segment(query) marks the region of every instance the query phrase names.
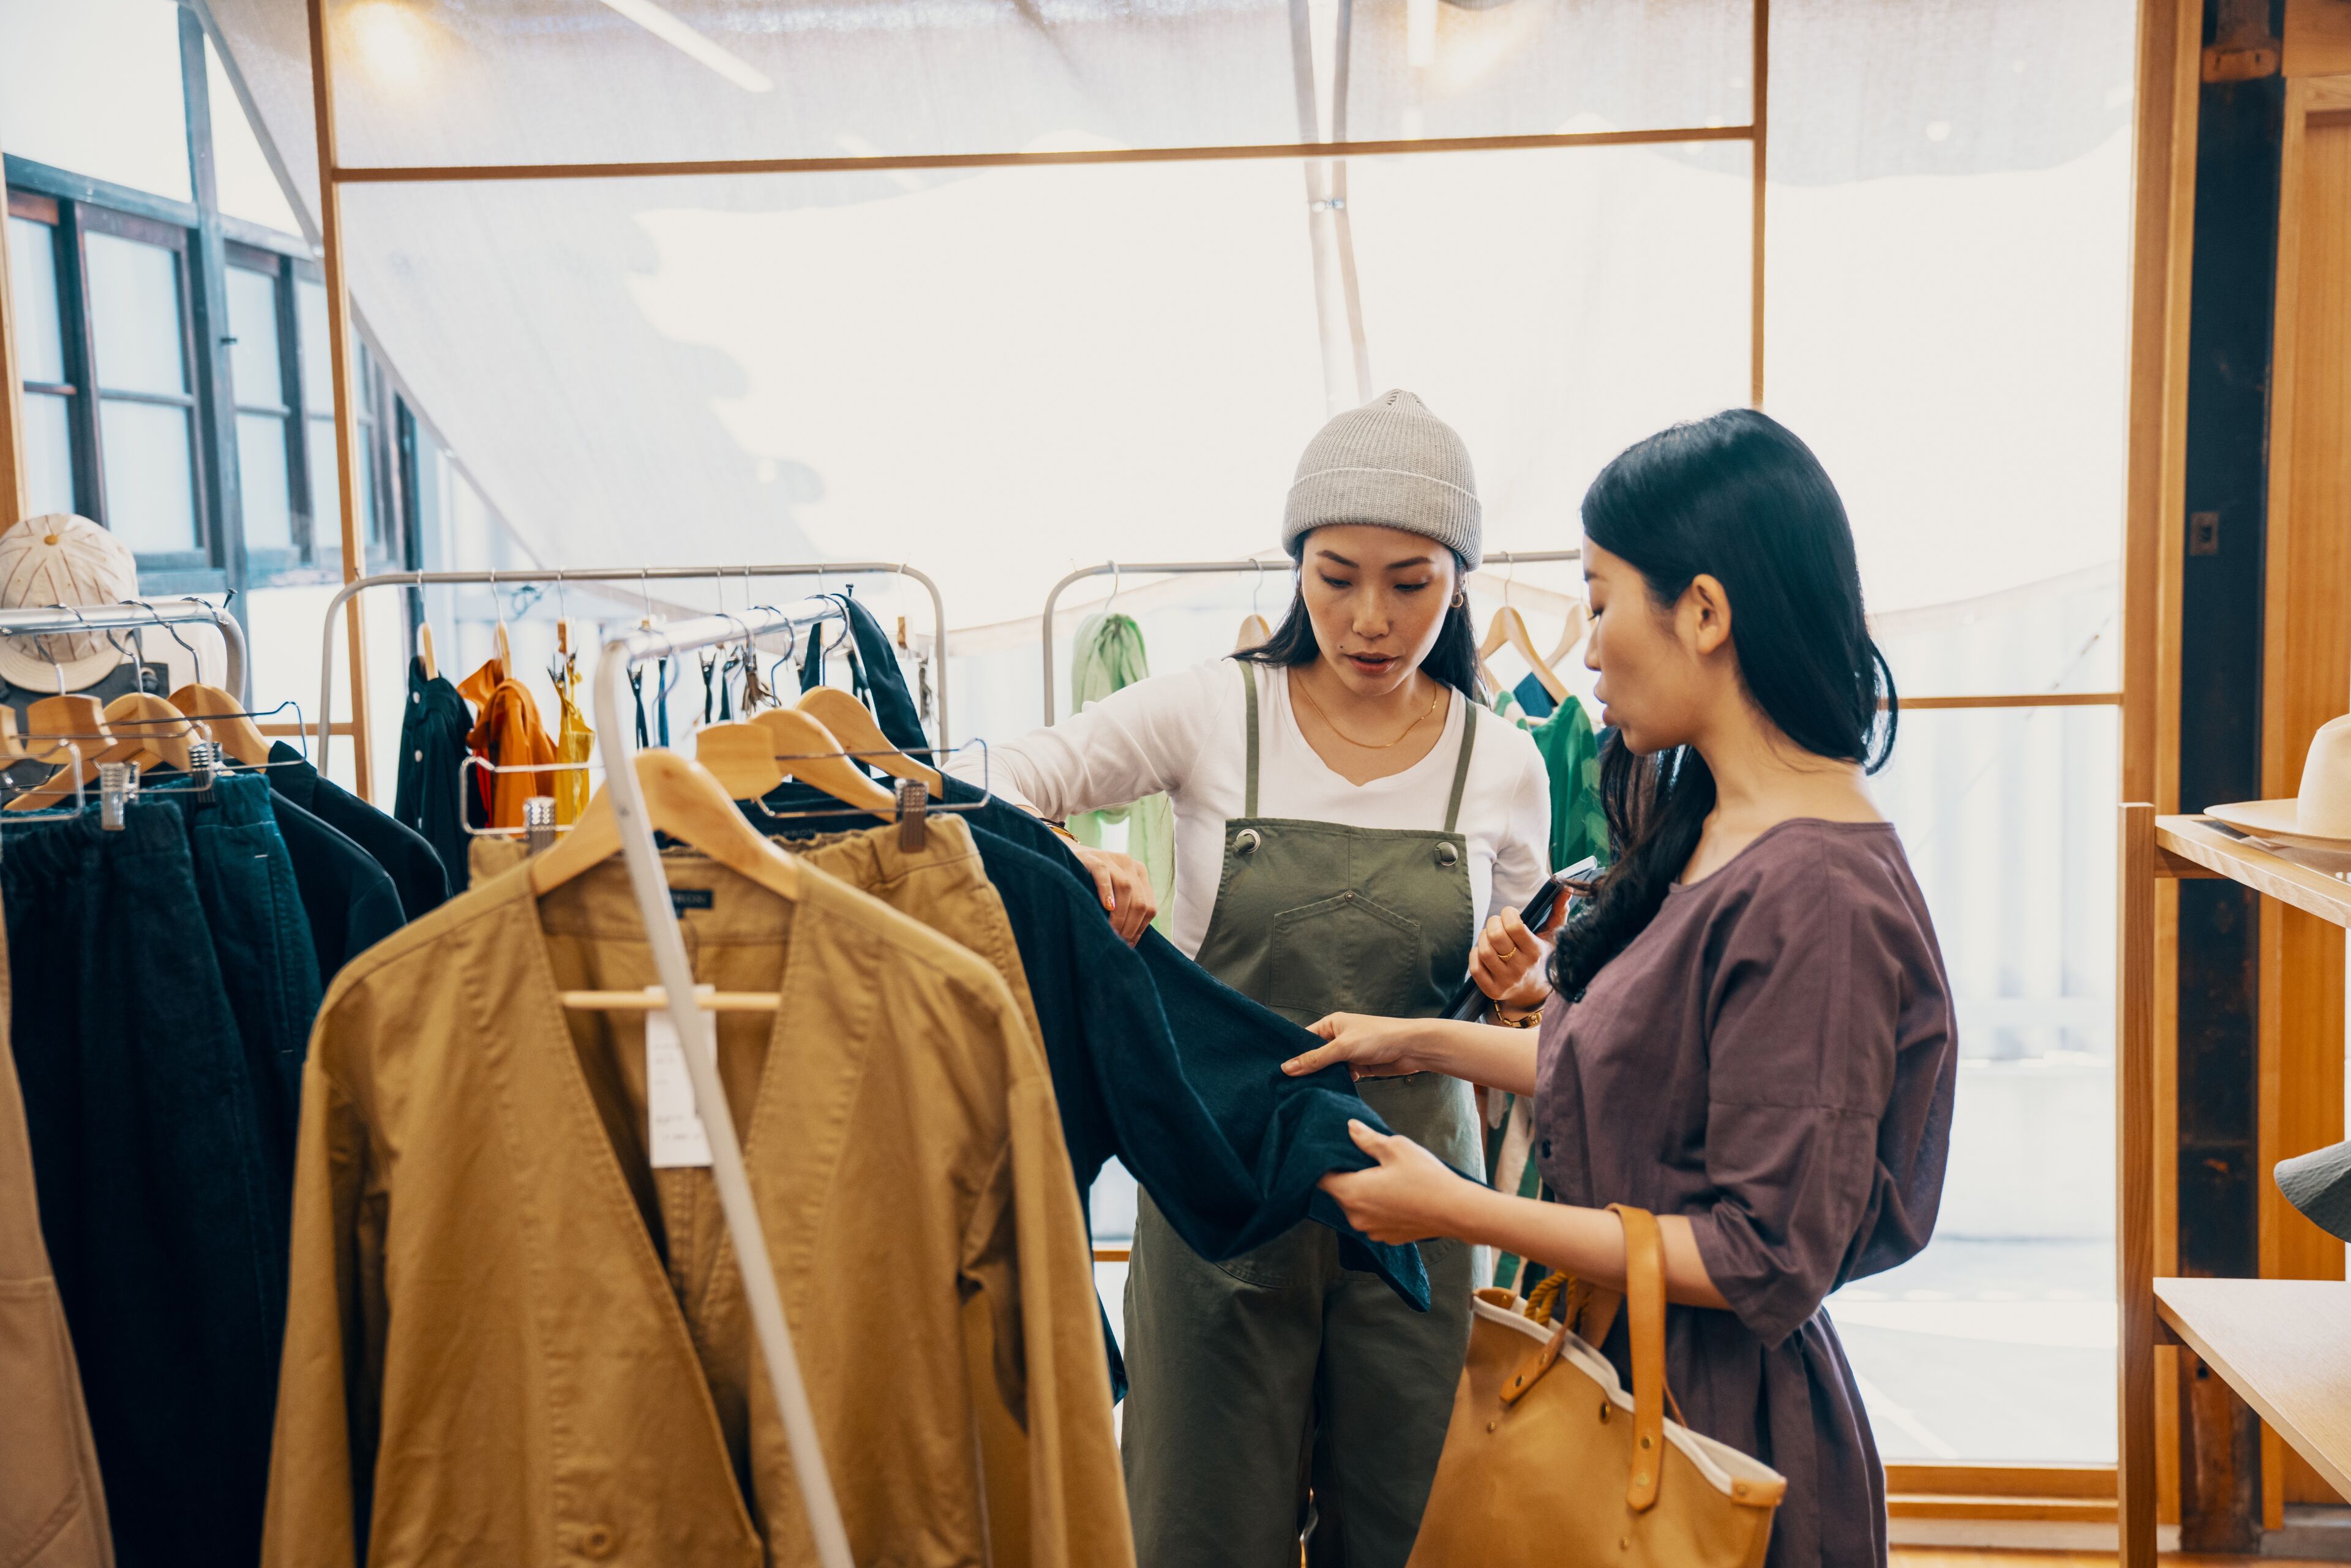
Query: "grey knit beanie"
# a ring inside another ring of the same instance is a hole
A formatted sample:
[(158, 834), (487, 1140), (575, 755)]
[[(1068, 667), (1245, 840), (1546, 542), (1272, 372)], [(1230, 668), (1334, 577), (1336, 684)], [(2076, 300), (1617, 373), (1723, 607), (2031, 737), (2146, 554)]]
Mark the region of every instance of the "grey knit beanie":
[(1301, 558), (1305, 534), (1327, 525), (1370, 524), (1421, 534), (1448, 547), (1474, 570), (1482, 559), (1481, 514), (1469, 455), (1462, 439), (1408, 391), (1394, 390), (1330, 420), (1306, 447), (1286, 504), (1282, 545), (1294, 560)]

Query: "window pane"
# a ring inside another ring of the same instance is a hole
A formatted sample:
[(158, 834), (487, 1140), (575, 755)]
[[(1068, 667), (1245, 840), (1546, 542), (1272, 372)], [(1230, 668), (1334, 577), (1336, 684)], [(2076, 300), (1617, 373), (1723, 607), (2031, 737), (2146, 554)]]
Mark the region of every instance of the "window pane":
[(231, 362), (235, 401), (242, 405), (284, 405), (286, 401), (278, 340), (276, 279), (266, 274), (231, 266), (226, 272), (226, 289), (232, 335)]
[(1898, 827), (1940, 939), (1959, 1023), (1959, 1086), (1941, 1209), (1930, 1247), (1905, 1266), (1841, 1290), (1829, 1302), (1886, 1459), (2111, 1462), (2114, 1455), (2113, 1134), (2115, 894), (2119, 709), (2096, 707), (1906, 712), (1891, 764), (1872, 788)]
[(26, 498), (30, 515), (74, 511), (72, 454), (68, 400), (58, 395), (29, 393), (23, 397)]
[(62, 382), (65, 379), (61, 321), (56, 277), (53, 226), (12, 215), (7, 220), (7, 240), (16, 344), (22, 378), (28, 382)]
[(284, 418), (264, 414), (240, 413), (236, 420), (241, 497), (247, 543), (253, 549), (286, 549), (293, 547), (292, 511)]
[(100, 402), (109, 526), (136, 551), (143, 553), (186, 551), (198, 548), (188, 410), (173, 406), (107, 400)]
[(161, 247), (106, 234), (91, 233), (85, 235), (89, 295), (96, 339), (99, 386), (105, 390), (172, 393), (186, 392), (177, 256)]
[[(316, 524), (314, 539), (319, 549), (338, 549), (340, 541), (340, 500), (335, 435), (332, 420), (314, 418), (307, 422), (310, 471), (317, 497), (311, 514)], [(368, 431), (363, 426), (358, 433), (359, 444), (356, 479), (356, 504), (361, 538), (370, 538), (372, 500), (372, 477), (369, 462)]]
[(314, 414), (332, 413), (332, 375), (326, 292), (321, 283), (298, 278), (296, 284), (300, 351), (306, 408)]

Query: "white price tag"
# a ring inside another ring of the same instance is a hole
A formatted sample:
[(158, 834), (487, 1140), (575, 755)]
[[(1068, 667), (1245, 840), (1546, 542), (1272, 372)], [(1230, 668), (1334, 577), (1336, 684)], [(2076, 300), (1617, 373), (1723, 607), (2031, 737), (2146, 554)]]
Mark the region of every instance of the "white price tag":
[[(645, 1013), (646, 1071), (649, 1155), (653, 1168), (707, 1167), (713, 1163), (705, 1129), (695, 1107), (695, 1096), (680, 1038), (671, 1013), (664, 1005)], [(711, 994), (715, 987), (697, 987), (698, 994)], [(648, 994), (658, 994), (660, 988), (647, 988)]]

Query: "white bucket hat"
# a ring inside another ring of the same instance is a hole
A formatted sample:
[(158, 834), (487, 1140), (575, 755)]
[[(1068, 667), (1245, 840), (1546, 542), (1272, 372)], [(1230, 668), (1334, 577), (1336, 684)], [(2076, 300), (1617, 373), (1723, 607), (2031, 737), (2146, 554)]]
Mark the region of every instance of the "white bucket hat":
[(2216, 804), (2207, 808), (2207, 814), (2240, 831), (2289, 847), (2351, 852), (2351, 715), (2330, 720), (2316, 731), (2309, 748), (2296, 798)]
[[(134, 555), (122, 541), (95, 522), (68, 512), (25, 518), (0, 535), (0, 609), (106, 605), (136, 597), (138, 583)], [(52, 695), (59, 689), (58, 672), (62, 669), (64, 689), (73, 691), (95, 683), (123, 660), (115, 644), (99, 632), (0, 637), (0, 675), (13, 685)]]

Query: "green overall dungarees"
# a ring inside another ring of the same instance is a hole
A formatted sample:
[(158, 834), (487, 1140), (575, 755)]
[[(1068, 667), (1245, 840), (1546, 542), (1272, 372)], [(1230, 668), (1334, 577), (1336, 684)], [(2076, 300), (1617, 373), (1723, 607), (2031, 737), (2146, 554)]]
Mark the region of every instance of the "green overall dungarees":
[[(1404, 1568), (1432, 1482), (1466, 1354), (1472, 1280), (1469, 1248), (1451, 1239), (1422, 1242), (1433, 1310), (1416, 1313), (1374, 1275), (1341, 1270), (1335, 1233), (1309, 1221), (1260, 1248), (1217, 1264), (1201, 1260), (1143, 1197), (1125, 1296), (1128, 1395), (1122, 1448), (1141, 1568), (1298, 1568), (1300, 1532), (1312, 1521), (1308, 1559), (1317, 1568)], [(1220, 889), (1196, 961), (1224, 982), (1303, 1025), (1336, 1010), (1420, 1019), (1439, 1016), (1466, 970), (1478, 923), (1458, 819), (1478, 723), (1468, 708), (1442, 831), (1374, 829), (1257, 816), (1260, 742), (1256, 666), (1244, 662), (1248, 720), (1245, 816), (1227, 821)], [(1468, 1085), (1447, 1076), (1425, 1074), (1359, 1082), (1363, 1097), (1390, 1126), (1465, 1172), (1480, 1168)]]

